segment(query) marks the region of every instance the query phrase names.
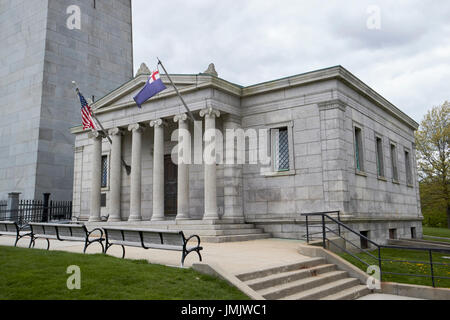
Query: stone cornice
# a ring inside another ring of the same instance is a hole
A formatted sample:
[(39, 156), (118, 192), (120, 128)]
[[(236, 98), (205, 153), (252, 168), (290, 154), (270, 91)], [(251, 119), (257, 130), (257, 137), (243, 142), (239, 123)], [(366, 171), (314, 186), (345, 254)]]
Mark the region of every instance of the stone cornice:
[(318, 103), (319, 110), (324, 110), (339, 109), (345, 113), (346, 105), (342, 100), (338, 99), (333, 99), (335, 100), (331, 100), (323, 102)]
[[(416, 131), (419, 125), (412, 119), (356, 77), (351, 73), (341, 66), (337, 66), (329, 68), (310, 72), (262, 83), (246, 87), (242, 87), (217, 77), (205, 74), (191, 75), (173, 75), (171, 76), (175, 84), (182, 86), (179, 90), (181, 94), (185, 94), (207, 88), (213, 88), (237, 97), (243, 98), (278, 90), (290, 88), (333, 79), (341, 81), (391, 115), (408, 125), (412, 129)], [(93, 111), (98, 114), (135, 106), (135, 101), (131, 100), (114, 105), (114, 102), (133, 91), (142, 86), (147, 80), (148, 75), (142, 74), (109, 93), (93, 104)], [(148, 101), (151, 101), (168, 98), (177, 95), (174, 89), (167, 89), (154, 97)], [(167, 76), (161, 75), (163, 82), (169, 85)]]

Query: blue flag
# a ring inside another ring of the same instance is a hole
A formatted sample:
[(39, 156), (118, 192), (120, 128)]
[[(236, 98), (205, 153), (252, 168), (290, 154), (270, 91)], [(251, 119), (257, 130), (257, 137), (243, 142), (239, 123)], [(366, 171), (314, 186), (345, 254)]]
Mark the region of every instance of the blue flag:
[(166, 86), (165, 86), (160, 78), (159, 71), (154, 71), (141, 91), (133, 98), (140, 109), (143, 103), (158, 93), (166, 89)]

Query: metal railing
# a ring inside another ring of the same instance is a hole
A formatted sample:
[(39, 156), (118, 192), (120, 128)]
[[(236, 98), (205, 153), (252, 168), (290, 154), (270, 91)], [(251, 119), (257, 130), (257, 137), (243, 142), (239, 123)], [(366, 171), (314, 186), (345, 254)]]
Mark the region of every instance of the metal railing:
[[(366, 261), (360, 256), (356, 255), (346, 248), (348, 243), (360, 253), (365, 253), (364, 257), (368, 257), (372, 262), (376, 262), (380, 271), (380, 281), (382, 281), (384, 275), (393, 275), (413, 277), (424, 277), (431, 278), (432, 287), (436, 286), (435, 279), (450, 279), (450, 277), (447, 277), (435, 274), (435, 266), (447, 266), (450, 273), (450, 263), (446, 263), (433, 261), (433, 252), (447, 253), (450, 254), (450, 249), (436, 248), (428, 248), (408, 247), (389, 245), (381, 245), (349, 227), (341, 221), (339, 211), (331, 211), (327, 212), (306, 213), (302, 214), (306, 219), (306, 241), (310, 244), (310, 240), (314, 240), (314, 235), (318, 234), (324, 249), (328, 249), (331, 244), (354, 258), (368, 267), (374, 264)], [(430, 274), (417, 274), (383, 271), (383, 262), (393, 262), (422, 264), (430, 266)], [(382, 249), (394, 249), (418, 251), (423, 252), (428, 254), (428, 261), (415, 261), (409, 260), (387, 259), (382, 259)], [(352, 235), (372, 245), (376, 249), (364, 248), (350, 240), (348, 234)], [(311, 233), (309, 228), (313, 227), (310, 223), (311, 217), (320, 217), (314, 221), (321, 229), (319, 232)], [(344, 245), (339, 244), (335, 239), (343, 239)], [(331, 213), (337, 213), (337, 219), (330, 216)], [(376, 256), (370, 252), (377, 250)], [(329, 227), (330, 225), (338, 227), (334, 229)], [(331, 238), (327, 234), (332, 234)]]
[(19, 226), (23, 226), (31, 222), (44, 222), (66, 220), (71, 220), (72, 216), (72, 201), (57, 201), (27, 200), (20, 200), (17, 209), (7, 210), (6, 207), (0, 204), (0, 220), (16, 221)]

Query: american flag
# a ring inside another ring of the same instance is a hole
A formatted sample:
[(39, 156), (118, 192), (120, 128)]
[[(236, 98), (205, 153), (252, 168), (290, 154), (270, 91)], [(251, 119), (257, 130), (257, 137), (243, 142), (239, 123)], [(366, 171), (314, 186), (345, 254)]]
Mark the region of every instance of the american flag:
[(77, 89), (77, 93), (80, 99), (81, 105), (81, 114), (82, 120), (83, 130), (91, 128), (91, 129), (96, 130), (92, 117), (92, 112), (90, 107), (82, 94)]

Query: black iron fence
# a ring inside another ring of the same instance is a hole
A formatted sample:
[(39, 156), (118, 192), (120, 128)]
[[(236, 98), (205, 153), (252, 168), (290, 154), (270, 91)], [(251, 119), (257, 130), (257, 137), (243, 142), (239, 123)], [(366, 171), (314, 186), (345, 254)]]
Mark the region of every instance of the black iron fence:
[[(450, 277), (440, 275), (436, 275), (435, 268), (445, 268), (447, 272), (446, 274), (450, 274), (450, 263), (437, 262), (433, 260), (433, 253), (448, 253), (450, 256), (450, 249), (436, 248), (428, 248), (408, 247), (389, 245), (381, 245), (370, 239), (366, 236), (354, 230), (340, 221), (340, 216), (339, 211), (332, 211), (328, 212), (306, 213), (302, 214), (306, 220), (306, 239), (309, 244), (311, 240), (320, 240), (321, 245), (326, 249), (330, 249), (331, 245), (335, 246), (339, 250), (348, 254), (367, 267), (374, 265), (378, 266), (380, 270), (380, 281), (383, 281), (383, 275), (393, 275), (405, 277), (422, 277), (429, 278), (433, 287), (436, 287), (436, 279), (450, 279)], [(391, 259), (383, 258), (382, 249), (395, 249), (406, 250), (425, 253), (428, 261)], [(391, 263), (389, 264), (401, 263), (421, 265), (425, 265), (429, 266), (429, 274), (391, 272), (383, 269), (383, 263)], [(337, 217), (332, 217), (330, 213), (337, 213)], [(355, 243), (354, 239), (359, 240), (359, 243)], [(354, 253), (363, 253), (363, 255), (357, 255)]]
[(72, 216), (72, 201), (28, 200), (20, 200), (17, 207), (13, 209), (8, 209), (7, 205), (4, 201), (0, 202), (0, 220), (7, 221), (15, 221), (21, 226), (28, 224), (30, 222), (45, 222), (67, 220), (71, 220)]

